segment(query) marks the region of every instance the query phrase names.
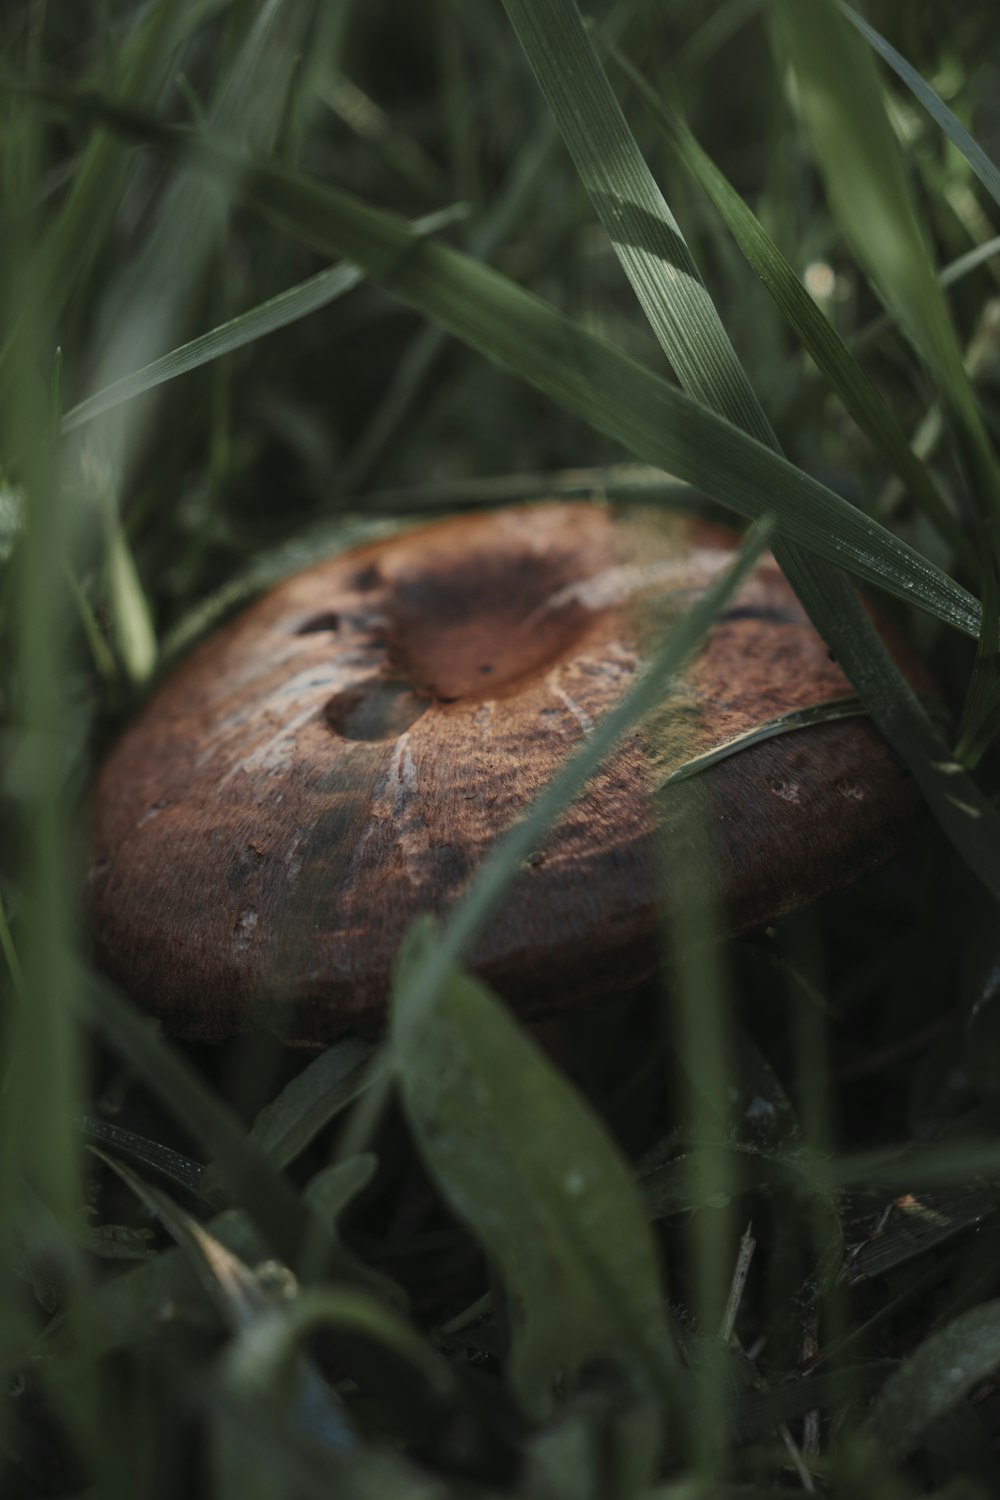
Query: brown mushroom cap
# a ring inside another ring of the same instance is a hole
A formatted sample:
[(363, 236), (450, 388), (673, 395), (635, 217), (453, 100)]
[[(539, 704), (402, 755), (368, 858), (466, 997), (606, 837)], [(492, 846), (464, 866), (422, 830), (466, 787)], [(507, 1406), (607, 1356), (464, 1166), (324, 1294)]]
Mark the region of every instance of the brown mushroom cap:
[[(416, 913), (449, 909), (497, 837), (516, 820), (591, 726), (626, 690), (671, 619), (727, 564), (735, 542), (731, 533), (688, 518), (645, 515), (625, 523), (601, 506), (582, 503), (525, 507), (448, 520), (348, 552), (290, 578), (205, 642), (164, 682), (103, 764), (94, 794), (91, 884), (98, 944), (106, 967), (173, 1031), (208, 1040), (265, 1025), (292, 1043), (315, 1044), (382, 1024), (392, 955)], [(652, 802), (666, 772), (723, 740), (794, 710), (850, 695), (851, 689), (772, 560), (764, 559), (722, 615), (657, 715), (626, 738), (552, 832), (541, 855), (524, 870), (467, 959), (519, 1009), (536, 1015), (615, 992), (650, 972), (655, 959), (658, 841)], [(891, 752), (868, 721), (853, 719), (797, 731), (742, 750), (702, 772), (729, 930), (754, 926), (848, 881), (898, 848), (914, 818), (916, 795)], [(913, 683), (925, 686), (915, 665), (902, 661)]]

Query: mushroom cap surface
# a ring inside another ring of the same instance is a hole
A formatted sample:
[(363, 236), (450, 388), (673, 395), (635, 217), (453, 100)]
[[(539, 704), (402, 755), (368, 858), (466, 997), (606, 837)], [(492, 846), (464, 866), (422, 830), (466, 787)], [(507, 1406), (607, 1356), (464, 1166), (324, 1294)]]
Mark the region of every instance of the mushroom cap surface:
[[(174, 1032), (210, 1040), (264, 1026), (293, 1044), (314, 1045), (382, 1025), (393, 954), (415, 915), (453, 906), (493, 842), (518, 818), (599, 717), (626, 692), (666, 629), (732, 558), (734, 534), (679, 514), (632, 512), (628, 523), (597, 503), (546, 503), (445, 520), (351, 550), (287, 579), (202, 644), (162, 684), (105, 760), (93, 794), (90, 886), (99, 954), (108, 971)], [(851, 689), (775, 564), (765, 557), (732, 600), (653, 716), (626, 736), (523, 869), (466, 961), (523, 1013), (541, 1015), (623, 991), (656, 967), (658, 870), (670, 856), (671, 801), (686, 785), (660, 791), (665, 775), (693, 756), (791, 711), (850, 696)], [(887, 745), (863, 717), (798, 730), (742, 749), (699, 774), (728, 931), (752, 928), (854, 878), (899, 848), (914, 820), (918, 795)], [(892, 641), (889, 646), (915, 686), (927, 686), (918, 666)]]

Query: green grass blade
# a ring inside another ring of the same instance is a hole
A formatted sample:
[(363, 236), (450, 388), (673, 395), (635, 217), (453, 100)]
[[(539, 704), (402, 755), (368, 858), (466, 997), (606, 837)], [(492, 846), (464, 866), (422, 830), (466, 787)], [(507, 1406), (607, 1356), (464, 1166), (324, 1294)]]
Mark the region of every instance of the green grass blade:
[(887, 1381), (879, 1392), (870, 1417), (870, 1430), (880, 1445), (897, 1460), (920, 1448), (932, 1425), (1000, 1368), (1000, 1300), (993, 1300), (968, 1309), (931, 1334)]
[(410, 1399), (430, 1412), (459, 1402), (458, 1381), (449, 1363), (399, 1313), (360, 1289), (328, 1286), (307, 1291), (264, 1309), (243, 1327), (223, 1359), (223, 1380), (243, 1397), (265, 1402), (281, 1410), (295, 1384), (289, 1377), (309, 1338), (325, 1329), (335, 1336), (351, 1340), (350, 1349), (361, 1343), (384, 1350), (408, 1387)]
[(104, 526), (108, 592), (112, 611), (114, 631), (121, 659), (130, 680), (136, 684), (143, 684), (152, 676), (157, 664), (158, 648), (151, 612), (122, 522), (109, 495), (101, 506), (102, 519)]
[[(658, 339), (683, 383), (733, 422), (776, 449), (776, 439), (724, 331), (676, 223), (657, 188), (612, 93), (573, 0), (503, 0), (511, 19), (623, 266)], [(895, 665), (844, 575), (803, 550), (787, 529), (775, 539), (774, 556), (883, 733), (911, 767), (939, 821), (990, 890), (1000, 897), (1000, 816), (949, 755), (948, 749)], [(954, 349), (959, 373), (951, 373), (950, 392), (962, 404), (963, 428), (985, 481), (993, 465), (943, 299), (930, 265), (906, 247), (916, 269), (927, 274), (942, 317), (929, 320), (936, 350)], [(846, 29), (826, 0), (817, 0), (805, 16), (797, 3), (790, 8), (813, 49), (814, 10)], [(826, 82), (826, 60), (810, 53), (815, 72)], [(846, 32), (869, 66), (863, 43)], [(909, 206), (900, 174), (900, 206)]]
[(767, 740), (810, 728), (816, 725), (867, 716), (869, 712), (857, 696), (846, 697), (801, 709), (792, 710), (721, 742), (705, 752), (685, 761), (667, 774), (661, 784), (664, 788), (687, 779), (732, 756)]
[(898, 147), (889, 123), (871, 52), (832, 0), (815, 0), (806, 7), (794, 0), (776, 0), (769, 11), (776, 38), (795, 69), (800, 107), (837, 217), (860, 263), (872, 278), (939, 385), (967, 463), (971, 485), (984, 514), (1000, 528), (1000, 472), (983, 426), (958, 341), (910, 196)]
[(733, 350), (678, 225), (643, 160), (581, 20), (574, 0), (503, 0), (508, 14), (590, 197), (642, 307), (683, 388), (763, 442), (775, 446), (771, 428)]
[(424, 1160), (454, 1211), (471, 1229), (497, 1267), (507, 1293), (511, 1331), (510, 1378), (527, 1413), (537, 1418), (549, 1415), (557, 1386), (574, 1387), (585, 1364), (602, 1356), (618, 1355), (663, 1402), (670, 1402), (678, 1363), (664, 1312), (653, 1238), (628, 1166), (595, 1114), (486, 986), (454, 969), (445, 975), (427, 1002), (409, 976), (434, 961), (438, 938), (433, 920), (425, 917), (411, 931), (399, 956), (398, 984), (392, 1016), (392, 1053), (406, 1112)]
[(649, 84), (615, 46), (601, 41), (655, 118), (702, 189), (707, 193), (747, 260), (818, 367), (824, 372), (857, 424), (896, 471), (957, 553), (974, 566), (976, 553), (941, 496), (930, 475), (913, 452), (902, 427), (873, 381), (869, 378), (746, 203), (703, 150), (681, 117), (666, 107)]
[(105, 983), (93, 978), (86, 986), (87, 1020), (101, 1031), (110, 1045), (148, 1085), (164, 1105), (201, 1144), (234, 1202), (241, 1203), (277, 1256), (290, 1265), (295, 1265), (306, 1243), (314, 1234), (327, 1241), (325, 1233), (264, 1153), (251, 1144), (230, 1109), (220, 1101), (175, 1048), (152, 1030), (146, 1020)]
[(338, 265), (327, 269), (183, 345), (80, 402), (66, 413), (61, 427), (65, 434), (147, 391), (235, 351), (308, 315), (344, 295), (363, 280), (362, 273), (352, 266)]
[[(71, 191), (41, 248), (41, 259), (51, 261), (45, 272), (57, 309), (65, 304), (106, 239), (134, 162), (118, 141), (102, 131), (91, 139), (76, 172)], [(188, 26), (181, 24), (185, 7), (181, 0), (161, 0), (140, 18), (122, 49), (121, 74), (118, 92), (120, 99), (153, 107), (170, 71), (176, 49)]]
[(459, 959), (497, 907), (505, 891), (526, 858), (543, 843), (546, 833), (631, 726), (660, 705), (666, 684), (674, 677), (766, 549), (771, 530), (769, 522), (760, 522), (748, 532), (729, 567), (717, 577), (695, 604), (675, 622), (647, 669), (627, 693), (596, 725), (592, 732), (540, 794), (524, 816), (493, 847), (480, 866), (465, 897), (444, 926), (439, 943), (429, 951), (424, 964), (407, 976), (407, 1007), (432, 1003), (436, 987)]
[[(438, 355), (448, 342), (444, 329), (434, 324), (422, 327), (400, 359), (387, 392), (366, 423), (344, 465), (342, 483), (346, 492), (357, 492), (366, 481), (380, 455), (390, 449), (395, 434), (412, 405)], [(520, 221), (547, 179), (558, 140), (550, 121), (545, 119), (526, 146), (486, 214), (470, 232), (467, 248), (477, 259), (489, 260), (514, 226)]]
[[(370, 278), (441, 324), (452, 334), (536, 387), (647, 462), (694, 486), (748, 519), (773, 514), (779, 531), (808, 550), (972, 636), (979, 634), (978, 601), (934, 564), (762, 443), (757, 442), (617, 349), (497, 272), (448, 247), (415, 239), (406, 221), (367, 206), (349, 194), (203, 141), (191, 163), (239, 185), (233, 190), (283, 229), (329, 253), (340, 254), (365, 269)], [(73, 101), (80, 110), (138, 136), (178, 162), (189, 164), (187, 138), (146, 118), (90, 98)]]
[[(352, 265), (340, 264), (328, 268), (192, 340), (84, 400), (65, 414), (61, 428), (65, 435), (101, 415), (151, 389), (249, 345), (308, 316), (348, 293), (363, 280), (363, 273)], [(414, 222), (414, 232), (432, 233), (455, 220), (456, 210), (452, 207)]]
[[(952, 261), (938, 274), (938, 282), (942, 289), (953, 286), (984, 264), (1000, 254), (1000, 236), (990, 238)], [(888, 313), (883, 313), (849, 337), (849, 346), (856, 355), (864, 353), (881, 339), (886, 332), (895, 326), (895, 319)]]
[(295, 1160), (321, 1131), (370, 1084), (375, 1050), (373, 1044), (354, 1037), (348, 1037), (325, 1050), (285, 1085), (278, 1095), (258, 1112), (249, 1135), (250, 1143), (282, 1169)]
[(996, 202), (1000, 206), (1000, 170), (937, 94), (895, 48), (844, 0), (837, 0), (838, 8), (904, 83), (940, 127)]

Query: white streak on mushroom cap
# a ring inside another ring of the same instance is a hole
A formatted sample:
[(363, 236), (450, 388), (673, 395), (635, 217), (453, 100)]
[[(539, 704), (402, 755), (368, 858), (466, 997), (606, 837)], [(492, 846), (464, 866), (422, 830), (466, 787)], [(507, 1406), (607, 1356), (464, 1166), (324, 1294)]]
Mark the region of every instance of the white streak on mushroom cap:
[(694, 549), (688, 559), (673, 559), (653, 564), (622, 564), (607, 568), (589, 577), (568, 584), (553, 593), (539, 610), (539, 614), (562, 609), (575, 602), (592, 612), (604, 610), (651, 589), (668, 584), (682, 584), (685, 591), (699, 590), (726, 567), (730, 555), (720, 549), (702, 547)]
[(552, 694), (561, 701), (579, 725), (586, 738), (593, 732), (594, 722), (592, 718), (586, 711), (562, 686), (558, 680), (560, 668), (556, 668), (548, 674), (547, 682)]

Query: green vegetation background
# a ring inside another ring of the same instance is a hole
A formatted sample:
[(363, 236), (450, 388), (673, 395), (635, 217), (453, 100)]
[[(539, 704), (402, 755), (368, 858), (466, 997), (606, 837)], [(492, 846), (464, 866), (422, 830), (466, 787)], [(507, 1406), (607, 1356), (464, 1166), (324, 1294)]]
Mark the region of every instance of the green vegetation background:
[[(1000, 432), (1000, 45), (989, 6), (782, 0), (593, 4), (588, 29), (572, 0), (432, 0), (327, 5), (304, 0), (47, 0), (0, 11), (0, 1067), (0, 1492), (5, 1496), (518, 1496), (531, 1500), (807, 1493), (965, 1496), (996, 1492), (1000, 1425), (998, 830)], [(401, 958), (389, 1040), (377, 1047), (349, 1039), (304, 1064), (262, 1039), (213, 1050), (171, 1045), (90, 964), (85, 913), (86, 795), (98, 756), (156, 679), (210, 625), (280, 574), (401, 519), (549, 494), (716, 508), (753, 520), (740, 564), (768, 541), (875, 721), (918, 781), (930, 812), (905, 860), (755, 940), (714, 948), (711, 890), (695, 872), (663, 905), (675, 962), (669, 995), (626, 997), (581, 1046), (571, 1086), (459, 962), (560, 810), (709, 626), (731, 578), (671, 630), (653, 672), (502, 844), (441, 932), (419, 927)], [(849, 576), (877, 590), (933, 666), (952, 718), (943, 729), (900, 682), (857, 605)]]

